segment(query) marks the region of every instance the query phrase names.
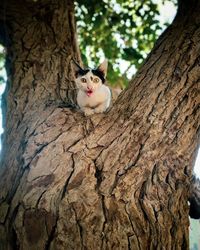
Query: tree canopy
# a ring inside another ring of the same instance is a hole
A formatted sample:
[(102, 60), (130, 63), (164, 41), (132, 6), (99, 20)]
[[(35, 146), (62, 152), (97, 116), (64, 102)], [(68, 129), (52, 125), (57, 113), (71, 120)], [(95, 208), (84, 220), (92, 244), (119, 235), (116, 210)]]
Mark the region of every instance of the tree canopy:
[[(128, 83), (127, 72), (132, 66), (132, 71), (140, 66), (148, 53), (149, 53), (162, 30), (167, 27), (168, 23), (161, 24), (159, 18), (159, 5), (166, 3), (166, 0), (161, 0), (153, 1), (147, 0), (141, 1), (137, 0), (133, 1), (129, 0), (124, 1), (120, 0), (109, 0), (99, 1), (93, 0), (89, 1), (85, 0), (78, 0), (76, 3), (76, 15), (78, 32), (80, 47), (83, 61), (87, 66), (87, 62), (91, 63), (92, 65), (97, 64), (100, 56), (105, 56), (110, 62), (110, 67), (108, 76), (109, 82), (113, 84), (117, 82), (118, 84), (123, 86)], [(120, 61), (123, 62), (127, 67), (124, 73), (120, 68)], [(177, 0), (173, 0), (174, 6)]]

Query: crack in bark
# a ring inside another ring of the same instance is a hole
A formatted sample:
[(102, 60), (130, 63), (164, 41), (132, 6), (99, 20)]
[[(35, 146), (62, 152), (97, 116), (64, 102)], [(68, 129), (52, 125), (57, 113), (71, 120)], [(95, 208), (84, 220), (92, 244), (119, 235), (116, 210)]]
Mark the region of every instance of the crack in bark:
[(72, 170), (64, 185), (63, 190), (61, 196), (61, 201), (65, 196), (65, 195), (67, 192), (67, 188), (73, 174), (75, 170), (75, 163), (74, 156), (72, 153), (71, 157), (72, 161)]
[(98, 168), (95, 163), (94, 161), (95, 169), (96, 169), (95, 176), (97, 180), (96, 188), (99, 193), (99, 188), (101, 184), (102, 180), (102, 169), (98, 169)]
[[(185, 100), (187, 101), (189, 97), (188, 94), (189, 90), (193, 88), (196, 83), (192, 84), (192, 86), (189, 86), (185, 91), (185, 95), (182, 95), (182, 98), (178, 100), (177, 106), (174, 107), (173, 111), (171, 111), (170, 115), (166, 121), (165, 120), (164, 127), (167, 128), (172, 127), (172, 124), (176, 121), (177, 123), (178, 119), (178, 118), (180, 110), (179, 110), (182, 104)], [(176, 97), (177, 96), (173, 97), (176, 98)], [(186, 106), (185, 104), (184, 108)], [(179, 94), (178, 92), (177, 95)]]
[(37, 145), (38, 147), (38, 148), (31, 157), (27, 158), (26, 161), (29, 160), (30, 160), (30, 161), (26, 163), (25, 168), (29, 168), (29, 167), (37, 155), (38, 156), (44, 149), (45, 148), (51, 144), (52, 143), (56, 141), (59, 137), (63, 135), (63, 131), (61, 132), (50, 141), (47, 142), (41, 145), (42, 144)]
[(6, 199), (8, 203), (10, 203), (15, 195), (21, 182), (22, 178), (24, 175), (24, 174), (27, 170), (25, 168), (21, 168), (20, 170), (20, 168), (16, 171), (18, 172), (19, 170), (19, 173), (16, 174), (15, 181), (9, 193), (7, 194)]
[(149, 221), (148, 215), (145, 210), (146, 210), (144, 205), (143, 202), (146, 191), (146, 189), (148, 181), (146, 180), (145, 182), (144, 180), (141, 186), (139, 197), (138, 201), (140, 205), (141, 210), (143, 213), (144, 217), (146, 221)]
[(95, 178), (97, 179), (96, 190), (101, 201), (101, 205), (104, 218), (104, 220), (101, 232), (101, 245), (100, 249), (104, 250), (103, 249), (103, 246), (106, 235), (105, 232), (105, 227), (107, 223), (108, 219), (107, 218), (106, 212), (105, 197), (100, 191), (100, 187), (102, 180), (102, 169), (98, 169), (98, 167), (96, 165), (96, 161), (94, 161), (95, 171), (96, 169), (95, 174)]
[[(13, 225), (17, 215), (20, 205), (20, 202), (14, 209), (11, 215), (10, 214), (9, 228), (10, 236), (12, 240), (11, 239), (11, 244), (13, 248), (13, 250), (17, 250), (20, 249), (20, 242), (17, 236), (17, 231), (14, 227)], [(8, 215), (10, 213), (10, 209), (9, 207), (9, 211)]]
[(20, 242), (17, 236), (17, 233), (15, 229), (13, 227), (10, 233), (12, 234), (10, 235), (12, 240), (11, 241), (12, 250), (19, 250), (20, 248)]
[(39, 208), (39, 204), (43, 196), (47, 191), (48, 190), (44, 190), (41, 194), (37, 200), (37, 202), (35, 206), (37, 208)]
[[(51, 244), (55, 237), (55, 233), (57, 228), (57, 224), (58, 222), (59, 216), (57, 215), (55, 224), (53, 225), (50, 233), (48, 236), (48, 238), (45, 244), (45, 250), (50, 250), (51, 248)], [(47, 224), (46, 227), (46, 231), (48, 232), (47, 228)], [(46, 221), (45, 222), (46, 224)]]
[(81, 225), (79, 220), (78, 219), (76, 211), (72, 203), (71, 205), (72, 209), (74, 212), (75, 217), (79, 231), (80, 241), (82, 247), (81, 248), (81, 249), (85, 249), (85, 246), (83, 242), (83, 229)]
[[(135, 236), (137, 240), (137, 246), (139, 250), (142, 250), (140, 244), (139, 239), (138, 241), (137, 233), (135, 231), (132, 220), (131, 221), (130, 215), (127, 210), (127, 206), (126, 208), (127, 204), (125, 202), (125, 211), (127, 215), (132, 229), (133, 233), (134, 234), (130, 236), (136, 235)], [(128, 237), (129, 239), (129, 236)]]
[[(147, 121), (151, 123), (153, 123), (154, 119), (155, 120), (156, 116), (157, 115), (154, 116), (153, 114), (156, 109), (156, 105), (158, 104), (160, 100), (159, 99), (161, 95), (163, 92), (163, 90), (161, 90), (158, 94), (155, 101), (154, 100), (154, 105), (152, 105), (152, 107), (148, 115), (147, 116)], [(151, 119), (152, 117), (153, 119)]]
[(115, 179), (111, 187), (110, 186), (110, 190), (109, 193), (112, 194), (114, 190), (117, 186), (120, 179), (125, 175), (126, 175), (131, 168), (136, 165), (136, 164), (139, 160), (141, 156), (142, 152), (143, 149), (146, 141), (148, 140), (149, 136), (148, 136), (143, 144), (140, 144), (140, 146), (138, 154), (136, 158), (133, 163), (129, 164), (123, 169), (123, 171), (118, 170), (115, 175)]
[(103, 244), (106, 236), (105, 231), (105, 227), (108, 221), (108, 219), (106, 213), (107, 213), (106, 211), (105, 200), (105, 196), (101, 194), (101, 201), (103, 214), (104, 218), (104, 221), (101, 232), (102, 237), (101, 248), (99, 248), (103, 250)]
[(120, 176), (119, 175), (119, 169), (115, 174), (115, 178), (113, 183), (110, 187), (109, 190), (109, 194), (112, 195), (114, 190), (117, 186)]

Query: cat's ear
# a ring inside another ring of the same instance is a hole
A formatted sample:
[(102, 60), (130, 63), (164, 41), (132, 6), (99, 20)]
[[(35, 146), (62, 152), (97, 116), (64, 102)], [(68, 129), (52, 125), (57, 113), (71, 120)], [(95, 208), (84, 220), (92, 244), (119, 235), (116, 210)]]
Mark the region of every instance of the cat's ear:
[(98, 66), (97, 70), (101, 71), (103, 73), (104, 77), (106, 77), (107, 71), (108, 63), (107, 59), (103, 59), (105, 60)]
[(77, 78), (78, 72), (83, 71), (83, 69), (82, 68), (73, 58), (71, 62), (73, 62), (71, 64), (75, 75)]

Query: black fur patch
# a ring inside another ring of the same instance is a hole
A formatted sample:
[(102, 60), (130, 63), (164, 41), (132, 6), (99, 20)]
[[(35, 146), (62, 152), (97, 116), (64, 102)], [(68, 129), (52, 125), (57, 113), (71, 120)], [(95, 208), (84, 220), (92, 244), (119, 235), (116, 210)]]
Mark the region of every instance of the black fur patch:
[(103, 83), (105, 82), (105, 77), (103, 72), (97, 69), (94, 69), (93, 71), (92, 69), (92, 73), (97, 76), (102, 80), (102, 84)]
[(80, 69), (77, 71), (76, 72), (75, 74), (77, 79), (78, 76), (82, 76), (87, 74), (90, 70), (88, 69)]
[[(105, 82), (105, 78), (103, 72), (97, 69), (93, 69), (95, 70), (91, 70), (92, 73), (100, 78), (103, 84)], [(90, 70), (91, 69), (79, 69), (75, 74), (76, 78), (79, 76), (83, 76), (87, 74)]]

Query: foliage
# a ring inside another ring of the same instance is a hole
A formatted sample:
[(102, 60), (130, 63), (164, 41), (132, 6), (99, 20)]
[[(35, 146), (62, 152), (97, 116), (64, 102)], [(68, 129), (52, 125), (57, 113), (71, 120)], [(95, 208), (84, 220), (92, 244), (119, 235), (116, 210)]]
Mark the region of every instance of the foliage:
[(5, 52), (2, 46), (0, 44), (0, 85), (4, 83), (5, 83), (6, 79), (5, 81), (5, 70), (4, 66), (5, 62)]
[[(102, 0), (98, 1), (94, 0), (77, 0), (76, 7), (76, 15), (79, 39), (80, 47), (84, 64), (88, 62), (93, 66), (99, 62), (99, 57), (104, 57), (108, 58), (110, 65), (108, 78), (111, 83), (115, 83), (117, 79), (121, 80), (126, 83), (128, 83), (127, 74), (130, 69), (133, 73), (141, 64), (146, 56), (152, 48), (158, 36), (164, 28), (158, 18), (159, 16), (158, 5), (166, 1), (159, 0), (155, 1), (147, 0), (139, 1), (141, 0)], [(122, 68), (125, 68), (125, 72), (122, 74)], [(111, 65), (115, 65), (112, 69)]]

